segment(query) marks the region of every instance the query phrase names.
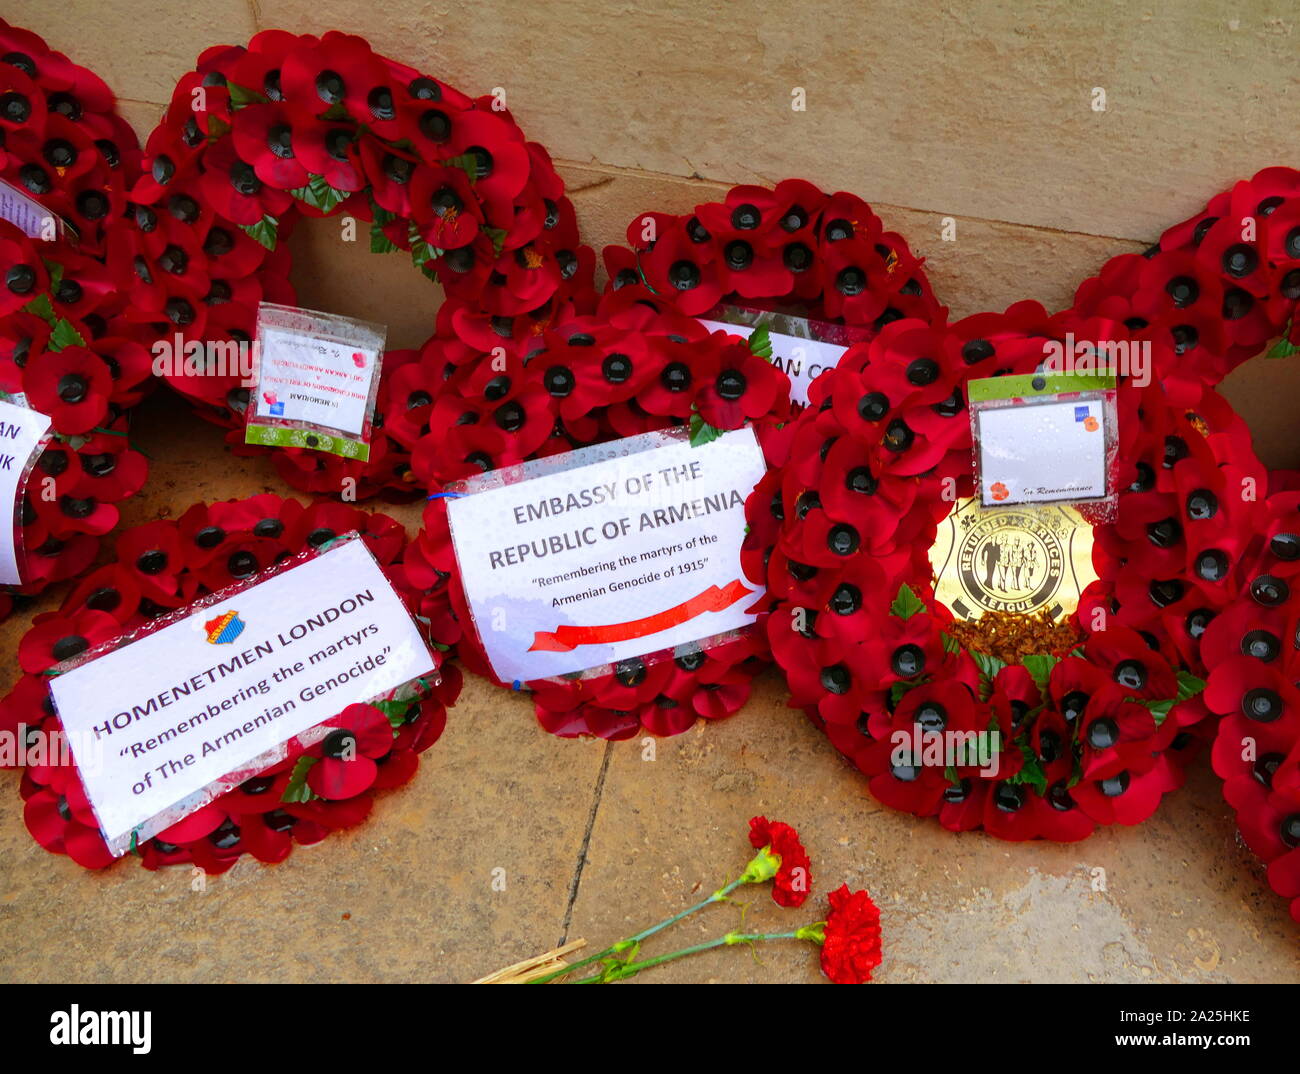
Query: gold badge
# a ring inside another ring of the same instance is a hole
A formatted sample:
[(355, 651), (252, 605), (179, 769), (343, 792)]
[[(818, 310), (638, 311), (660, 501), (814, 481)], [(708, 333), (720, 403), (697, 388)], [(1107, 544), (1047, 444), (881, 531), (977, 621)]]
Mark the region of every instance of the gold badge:
[(1092, 562), (1093, 529), (1072, 506), (982, 508), (976, 498), (969, 498), (960, 502), (939, 527), (938, 536), (930, 551), (936, 595), (960, 620), (976, 620), (988, 610), (1026, 616), (1045, 611), (1054, 621), (1075, 611), (1083, 589), (1097, 578)]

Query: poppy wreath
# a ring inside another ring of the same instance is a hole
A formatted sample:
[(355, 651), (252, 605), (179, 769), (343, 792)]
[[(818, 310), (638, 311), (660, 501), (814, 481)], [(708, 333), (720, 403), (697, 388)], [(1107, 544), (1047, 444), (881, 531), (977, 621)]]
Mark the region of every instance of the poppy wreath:
[(123, 227), (128, 187), (138, 174), (140, 153), (133, 131), (116, 113), (113, 95), (97, 76), (49, 48), (40, 37), (0, 21), (0, 177), (75, 227), (76, 234), (31, 238), (11, 223), (0, 220), (0, 393), (25, 396), (29, 404), (52, 418), (52, 438), (32, 471), (21, 508), (18, 546), (23, 583), (0, 594), (0, 617), (7, 615), (20, 595), (30, 595), (81, 572), (94, 560), (100, 537), (118, 524), (117, 504), (138, 491), (146, 478), (146, 459), (128, 447), (126, 414), (150, 385), (150, 358), (124, 319), (125, 304), (103, 259), (112, 234)]
[[(97, 568), (78, 583), (57, 610), (38, 615), (19, 644), (18, 657), (23, 675), (0, 706), (0, 726), (34, 749), (36, 741), (53, 742), (61, 727), (50, 700), (48, 673), (57, 664), (99, 644), (133, 632), (207, 594), (231, 586), (292, 555), (324, 546), (355, 530), (402, 593), (400, 564), (407, 540), (402, 526), (390, 517), (335, 503), (305, 505), (295, 499), (262, 493), (251, 498), (191, 507), (176, 519), (159, 520), (122, 531), (116, 538), (116, 561)], [(326, 723), (335, 729), (311, 746), (291, 739), (286, 757), (266, 769), (249, 772), (239, 785), (134, 849), (147, 869), (190, 862), (210, 873), (222, 873), (246, 853), (268, 864), (283, 860), (295, 846), (317, 843), (333, 831), (358, 825), (369, 815), (377, 792), (405, 784), (415, 775), (419, 755), (441, 737), (448, 708), (459, 694), (461, 679), (457, 668), (442, 667), (438, 684), (421, 682), (415, 698), (351, 705)], [(21, 782), (25, 821), (33, 837), (48, 851), (66, 854), (83, 867), (97, 869), (112, 863), (76, 769), (48, 751), (42, 755), (27, 754)]]
[[(640, 249), (606, 248), (609, 287), (602, 299), (578, 289), (540, 311), (507, 317), (452, 298), (440, 309), (435, 337), (395, 379), (389, 414), (405, 414), (403, 437), (417, 436), (410, 461), (418, 483), (435, 490), (476, 473), (612, 439), (685, 424), (694, 435), (753, 424), (770, 466), (783, 461), (791, 415), (788, 377), (764, 361), (772, 352), (758, 332), (750, 344), (724, 332), (707, 333), (695, 318), (729, 296), (787, 305), (797, 302), (812, 316), (875, 329), (905, 315), (943, 318), (921, 264), (861, 199), (849, 194), (826, 195), (809, 183), (790, 179), (774, 188), (736, 187), (722, 204), (702, 205), (690, 216), (642, 214), (627, 232)], [(681, 733), (697, 720), (731, 716), (748, 698), (754, 674), (768, 662), (766, 640), (752, 631), (731, 642), (677, 654), (672, 660), (627, 662), (600, 676), (514, 685), (532, 690), (538, 722), (555, 735), (627, 738), (644, 729), (659, 736)], [(436, 641), (459, 652), (470, 669), (496, 681), (472, 627), (447, 528), (445, 499), (435, 494), (425, 511), (424, 528), (405, 561), (412, 587), (425, 591), (422, 612)], [(666, 253), (684, 243), (710, 288), (701, 291), (672, 282), (684, 272)], [(717, 275), (732, 240), (758, 252), (752, 274)]]
[[(1202, 214), (1169, 230), (1146, 254), (1115, 257), (1079, 288), (1073, 307), (1054, 316), (1029, 301), (945, 325), (905, 319), (884, 326), (873, 341), (853, 347), (812, 385), (812, 403), (792, 425), (787, 463), (769, 473), (747, 502), (746, 571), (768, 591), (767, 632), (774, 658), (786, 673), (792, 698), (866, 776), (872, 793), (892, 808), (937, 818), (952, 831), (981, 828), (1001, 838), (1076, 840), (1107, 824), (1141, 822), (1180, 781), (1190, 745), (1213, 734), (1203, 681), (1205, 640), (1217, 618), (1240, 616), (1242, 585), (1252, 583), (1251, 545), (1266, 528), (1268, 476), (1252, 452), (1248, 428), (1214, 389), (1224, 374), (1283, 332), (1295, 340), (1294, 310), (1300, 286), (1300, 172), (1270, 168), (1212, 200)], [(964, 386), (972, 378), (1040, 372), (1050, 345), (1068, 337), (1091, 344), (1148, 343), (1152, 373), (1146, 386), (1119, 378), (1118, 519), (1094, 528), (1094, 581), (1064, 628), (1009, 651), (957, 642), (953, 614), (935, 598), (928, 551), (955, 500), (972, 494), (971, 437)], [(898, 763), (894, 735), (921, 732), (997, 732), (996, 767)], [(1271, 850), (1286, 837), (1275, 825)]]
[(1266, 518), (1249, 550), (1246, 595), (1206, 627), (1201, 652), (1209, 671), (1205, 693), (1206, 704), (1220, 719), (1212, 753), (1213, 767), (1224, 781), (1224, 796), (1236, 813), (1238, 826), (1248, 847), (1266, 864), (1269, 886), (1290, 901), (1291, 916), (1300, 922), (1300, 696), (1295, 685), (1300, 672), (1300, 603), (1297, 564), (1300, 559), (1300, 494), (1293, 479), (1268, 499)]
[[(545, 148), (528, 141), (496, 97), (471, 98), (443, 82), (373, 52), (362, 38), (332, 31), (319, 38), (273, 30), (256, 34), (246, 46), (217, 46), (204, 51), (194, 70), (180, 79), (165, 117), (148, 138), (142, 176), (131, 192), (132, 224), (112, 250), (115, 275), (129, 296), (145, 340), (247, 344), (253, 339), (258, 302), (294, 303), (287, 236), (301, 217), (349, 216), (368, 223), (372, 251), (408, 251), (416, 268), (441, 284), (449, 298), (469, 300), (494, 315), (515, 316), (562, 302), (568, 293), (589, 286), (595, 255), (579, 245), (574, 212)], [(353, 477), (358, 497), (388, 489), (396, 497), (412, 494), (407, 445), (388, 433), (386, 385), (418, 352), (392, 350), (385, 356), (371, 457), (364, 465), (294, 448), (277, 450), (281, 476), (303, 490), (340, 493), (343, 477)], [(236, 370), (205, 368), (174, 364), (165, 378), (212, 420), (232, 428), (228, 441), (241, 454), (262, 453), (241, 443), (248, 392)]]
[[(610, 294), (588, 315), (568, 306), (558, 321), (519, 338), (526, 346), (509, 346), (476, 311), (454, 307), (443, 319), (451, 335), (433, 340), (425, 349), (414, 385), (432, 396), (427, 425), (412, 450), (412, 467), (420, 483), (435, 490), (472, 475), (579, 448), (657, 430), (685, 428), (697, 444), (719, 432), (752, 425), (761, 445), (777, 438), (790, 415), (789, 379), (747, 342), (723, 332), (713, 332), (650, 295), (627, 302), (622, 294)], [(752, 631), (710, 647), (679, 647), (672, 659), (623, 661), (605, 674), (509, 685), (532, 692), (538, 721), (553, 734), (621, 739), (645, 730), (665, 736), (682, 732), (699, 718), (714, 719), (734, 714), (748, 698), (753, 675), (765, 664), (765, 642)], [(407, 553), (405, 568), (409, 587), (422, 593), (420, 611), (435, 642), (459, 654), (469, 669), (498, 683), (475, 632), (450, 539), (445, 497), (437, 490), (426, 505), (421, 532)]]
[(862, 327), (877, 332), (893, 321), (905, 318), (933, 321), (945, 315), (922, 268), (923, 260), (913, 255), (902, 235), (887, 230), (865, 200), (848, 193), (825, 194), (807, 180), (789, 179), (771, 189), (755, 186), (733, 186), (722, 201), (699, 205), (692, 214), (642, 213), (627, 226), (628, 247), (607, 246), (603, 253), (611, 290), (648, 291), (686, 314), (701, 316), (723, 301), (750, 301), (772, 306), (797, 305), (808, 317)]

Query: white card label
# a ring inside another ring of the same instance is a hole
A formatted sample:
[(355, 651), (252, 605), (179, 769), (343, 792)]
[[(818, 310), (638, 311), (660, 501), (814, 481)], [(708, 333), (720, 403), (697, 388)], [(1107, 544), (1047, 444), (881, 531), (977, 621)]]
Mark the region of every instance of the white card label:
[(1076, 502), (1106, 497), (1106, 443), (1103, 407), (1098, 401), (1065, 401), (1043, 404), (989, 408), (978, 411), (981, 493), (983, 506), (1029, 503)]
[(0, 217), (13, 224), (29, 237), (50, 241), (57, 238), (60, 230), (59, 219), (52, 211), (7, 182), (0, 180)]
[(749, 611), (763, 592), (745, 579), (739, 558), (745, 530), (744, 501), (767, 470), (753, 432), (746, 427), (695, 448), (682, 438), (656, 432), (524, 465), (520, 479), (449, 500), (448, 517), (463, 583), (485, 651), (497, 676), (505, 682), (543, 679), (585, 670), (697, 641), (750, 625), (755, 618)]
[[(734, 306), (724, 306), (715, 311), (722, 319), (696, 318), (709, 331), (724, 331), (747, 340), (757, 326), (767, 325), (772, 349), (771, 363), (787, 375), (791, 383), (791, 400), (797, 410), (808, 405), (810, 384), (822, 373), (835, 367), (848, 347), (869, 337), (869, 333), (863, 329), (801, 318), (775, 312)], [(827, 334), (844, 343), (825, 338)]]
[(20, 500), (25, 479), (34, 455), (43, 445), (52, 420), (42, 413), (0, 399), (0, 509), (6, 509), (7, 524), (0, 525), (0, 584), (17, 585), (22, 581), (16, 544)]
[(364, 433), (372, 378), (380, 355), (376, 349), (276, 327), (265, 327), (259, 335), (260, 373), (256, 394), (256, 417), (312, 424), (360, 439)]
[(94, 743), (93, 758), (77, 758), (84, 784), (111, 850), (125, 852), (133, 830), (146, 839), (206, 803), (205, 789), (355, 703), (373, 699), (434, 670), (431, 655), (409, 613), (364, 544), (355, 538), (151, 633), (51, 679), (52, 696), (76, 756), (78, 743)]

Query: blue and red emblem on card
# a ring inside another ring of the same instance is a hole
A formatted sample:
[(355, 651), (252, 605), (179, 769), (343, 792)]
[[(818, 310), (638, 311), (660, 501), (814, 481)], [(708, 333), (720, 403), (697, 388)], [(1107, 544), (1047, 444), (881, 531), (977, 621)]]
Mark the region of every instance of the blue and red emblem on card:
[(226, 644), (234, 641), (243, 631), (246, 625), (244, 621), (239, 618), (238, 612), (231, 610), (205, 623), (208, 644)]

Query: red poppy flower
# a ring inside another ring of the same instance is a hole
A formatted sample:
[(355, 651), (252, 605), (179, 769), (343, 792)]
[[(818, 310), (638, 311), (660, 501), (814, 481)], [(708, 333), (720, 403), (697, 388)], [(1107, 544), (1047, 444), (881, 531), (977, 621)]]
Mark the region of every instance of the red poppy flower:
[(375, 781), (378, 771), (376, 760), (388, 754), (393, 745), (392, 727), (383, 713), (369, 705), (353, 704), (324, 725), (334, 729), (311, 751), (320, 757), (308, 772), (307, 781), (312, 791), (324, 798), (334, 800), (352, 798), (369, 788)]

